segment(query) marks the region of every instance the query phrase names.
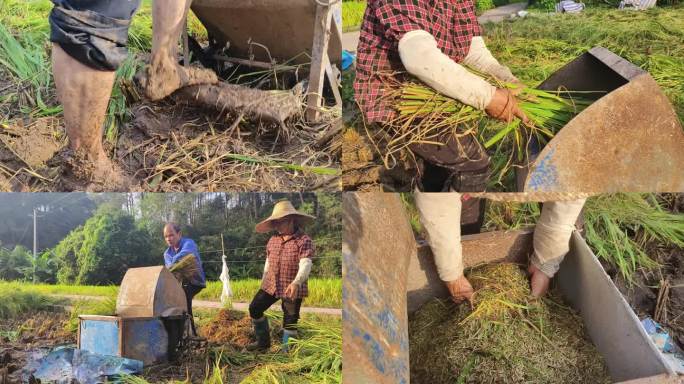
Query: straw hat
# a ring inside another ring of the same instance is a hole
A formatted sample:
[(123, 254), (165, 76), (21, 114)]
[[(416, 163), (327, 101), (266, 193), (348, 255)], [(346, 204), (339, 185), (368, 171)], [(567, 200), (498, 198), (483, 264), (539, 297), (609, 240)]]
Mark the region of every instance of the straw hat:
[(273, 230), (272, 221), (280, 219), (289, 216), (296, 216), (297, 221), (301, 224), (306, 224), (312, 221), (316, 217), (297, 211), (289, 201), (285, 200), (275, 204), (271, 216), (257, 224), (255, 228), (256, 232), (263, 233)]

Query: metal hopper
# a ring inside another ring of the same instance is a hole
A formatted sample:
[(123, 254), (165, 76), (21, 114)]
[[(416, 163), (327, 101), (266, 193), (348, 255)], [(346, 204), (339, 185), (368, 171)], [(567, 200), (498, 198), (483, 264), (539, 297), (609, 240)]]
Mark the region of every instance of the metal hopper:
[[(221, 46), (229, 42), (231, 54), (238, 57), (253, 58), (260, 61), (270, 62), (273, 58), (280, 62), (291, 59), (305, 51), (311, 57), (314, 36), (317, 2), (313, 0), (290, 0), (286, 1), (270, 0), (244, 0), (240, 1), (222, 0), (193, 0), (191, 9), (206, 28), (210, 36)], [(337, 28), (331, 28), (328, 49), (328, 55), (333, 63), (341, 62), (341, 35)], [(301, 56), (294, 62), (301, 63), (310, 61), (306, 56)]]
[(154, 267), (132, 268), (127, 271), (122, 281), (117, 300), (116, 315), (123, 317), (163, 317), (183, 314), (187, 311), (185, 294), (178, 280), (163, 266), (152, 266)]
[(99, 354), (119, 356), (139, 360), (146, 366), (173, 360), (184, 333), (184, 328), (187, 318), (186, 296), (180, 284), (172, 274), (163, 266), (132, 268), (127, 271), (119, 289), (115, 316), (79, 315), (78, 348)]
[(567, 89), (577, 91), (605, 91), (598, 100), (574, 118), (540, 151), (531, 149), (529, 154), (529, 173), (518, 174), (518, 189), (523, 191), (546, 192), (578, 192), (599, 193), (622, 192), (663, 192), (684, 190), (684, 151), (684, 132), (673, 107), (653, 78), (644, 70), (604, 48), (595, 47), (563, 67), (552, 75), (538, 87), (545, 90)]

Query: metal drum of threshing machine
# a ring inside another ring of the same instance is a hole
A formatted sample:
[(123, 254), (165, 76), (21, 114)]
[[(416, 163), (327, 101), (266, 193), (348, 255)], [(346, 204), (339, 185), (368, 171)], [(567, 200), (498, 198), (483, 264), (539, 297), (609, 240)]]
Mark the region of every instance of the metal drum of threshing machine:
[(684, 135), (681, 123), (670, 101), (649, 73), (603, 47), (594, 47), (549, 76), (538, 88), (546, 91), (567, 90), (586, 92), (584, 96), (596, 99), (594, 103), (577, 115), (557, 133), (541, 151), (534, 142), (528, 146), (526, 166), (529, 170), (518, 173), (518, 190), (528, 192), (572, 192), (595, 193), (626, 192), (663, 192), (684, 190)]
[(270, 63), (273, 59), (280, 63), (293, 59), (291, 63), (298, 64), (309, 62), (312, 52), (317, 6), (322, 5), (332, 6), (333, 17), (338, 27), (331, 27), (328, 49), (328, 56), (331, 63), (339, 63), (341, 59), (341, 9), (335, 1), (295, 0), (282, 1), (276, 0), (244, 0), (240, 1), (224, 0), (193, 0), (191, 9), (206, 28), (211, 38), (217, 42), (219, 46), (224, 46), (228, 43), (231, 56), (246, 58)]
[(105, 355), (119, 356), (142, 361), (144, 365), (151, 365), (172, 360), (176, 349), (182, 337), (187, 316), (187, 307), (185, 294), (178, 280), (163, 265), (154, 267), (132, 268), (127, 271), (121, 284), (117, 299), (115, 316), (79, 315), (78, 348)]
[[(350, 193), (343, 196), (344, 227), (343, 254), (344, 259), (343, 304), (343, 377), (353, 383), (409, 383), (408, 313), (412, 313), (433, 297), (448, 297), (448, 292), (438, 276), (429, 246), (417, 246), (399, 195), (384, 193)], [(641, 326), (637, 317), (603, 269), (598, 260), (578, 233), (574, 233), (571, 240), (571, 250), (562, 263), (556, 279), (560, 291), (574, 309), (580, 314), (589, 336), (606, 363), (611, 379), (615, 381), (638, 380), (633, 383), (668, 382), (674, 378), (674, 372), (658, 351)], [(465, 267), (469, 267), (484, 263), (505, 261), (526, 263), (532, 244), (532, 229), (516, 231), (501, 231), (463, 236), (462, 241)]]

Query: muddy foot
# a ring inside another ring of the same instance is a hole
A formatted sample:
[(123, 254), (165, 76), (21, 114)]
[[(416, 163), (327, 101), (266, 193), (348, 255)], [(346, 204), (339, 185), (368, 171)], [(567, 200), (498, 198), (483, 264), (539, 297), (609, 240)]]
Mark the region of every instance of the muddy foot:
[(62, 189), (78, 191), (99, 192), (127, 191), (133, 186), (133, 181), (125, 175), (121, 168), (114, 162), (105, 156), (100, 156), (98, 160), (94, 160), (83, 151), (74, 151), (68, 148), (66, 148), (61, 151), (50, 161), (48, 165), (61, 167), (61, 179)]
[(217, 76), (212, 70), (198, 67), (192, 67), (186, 68), (175, 63), (165, 59), (157, 60), (154, 57), (151, 64), (145, 66), (135, 77), (136, 83), (143, 89), (146, 96), (153, 101), (163, 99), (178, 89), (187, 86), (201, 84), (213, 84), (218, 82)]

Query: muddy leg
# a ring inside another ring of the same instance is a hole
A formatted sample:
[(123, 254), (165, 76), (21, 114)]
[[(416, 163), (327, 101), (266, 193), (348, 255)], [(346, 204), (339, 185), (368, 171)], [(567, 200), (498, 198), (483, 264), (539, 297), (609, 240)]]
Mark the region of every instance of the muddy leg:
[(214, 83), (218, 81), (216, 74), (211, 70), (202, 68), (187, 68), (180, 66), (177, 62), (177, 47), (180, 34), (185, 26), (183, 22), (191, 4), (191, 0), (179, 0), (163, 1), (155, 0), (153, 4), (153, 26), (152, 55), (150, 64), (144, 69), (142, 74), (137, 79), (144, 89), (147, 97), (153, 100), (161, 99), (169, 95), (179, 88), (189, 85), (210, 83)]
[(93, 168), (91, 177), (95, 182), (107, 180), (110, 184), (123, 179), (118, 169), (108, 158), (103, 148), (102, 137), (102, 128), (115, 77), (115, 71), (102, 71), (91, 68), (81, 63), (67, 54), (58, 44), (52, 43), (52, 60), (53, 72), (58, 98), (63, 107), (66, 131), (71, 149), (75, 152), (84, 155), (88, 162), (92, 163)]

